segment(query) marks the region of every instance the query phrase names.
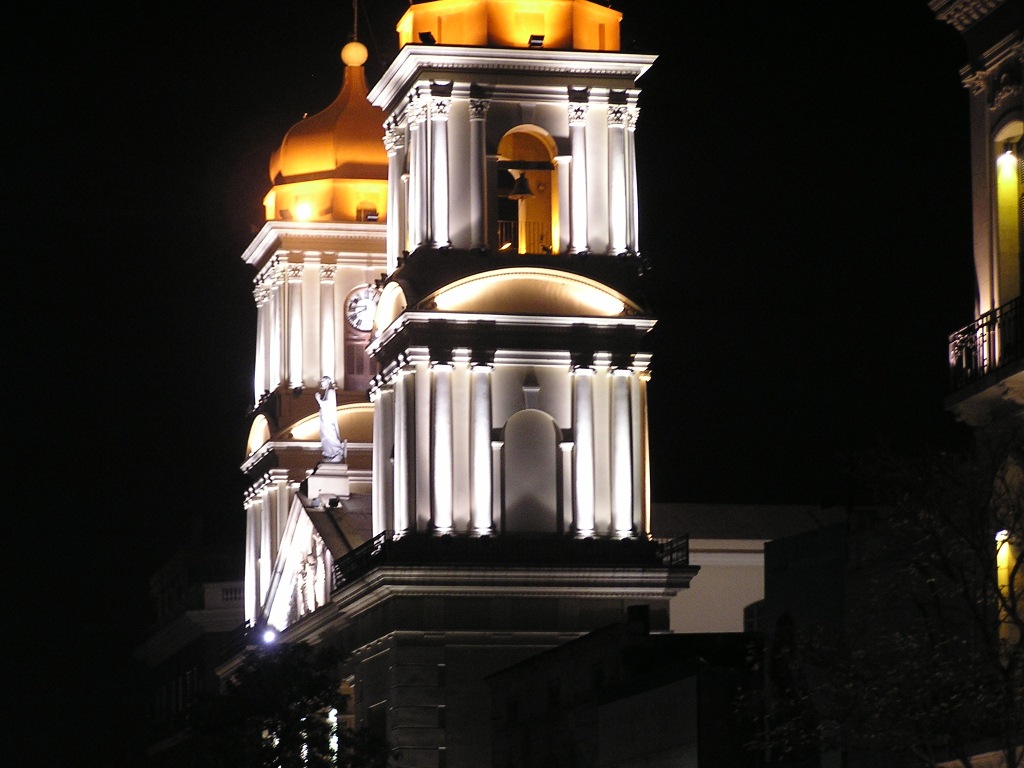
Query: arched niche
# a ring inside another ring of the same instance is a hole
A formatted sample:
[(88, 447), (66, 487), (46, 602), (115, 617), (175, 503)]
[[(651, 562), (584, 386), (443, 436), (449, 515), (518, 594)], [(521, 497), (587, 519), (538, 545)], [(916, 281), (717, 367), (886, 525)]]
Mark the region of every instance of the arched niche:
[(526, 409), (517, 412), (509, 418), (504, 427), (502, 529), (508, 533), (563, 532), (564, 523), (558, 501), (559, 497), (558, 479), (559, 475), (558, 456), (559, 430), (553, 418), (545, 412), (534, 409)]

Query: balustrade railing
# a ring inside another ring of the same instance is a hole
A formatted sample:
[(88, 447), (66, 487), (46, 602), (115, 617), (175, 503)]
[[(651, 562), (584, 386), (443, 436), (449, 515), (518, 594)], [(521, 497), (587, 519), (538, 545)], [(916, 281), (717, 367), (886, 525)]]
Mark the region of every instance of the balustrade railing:
[(491, 567), (497, 565), (559, 567), (588, 567), (631, 566), (684, 568), (689, 566), (688, 536), (671, 539), (624, 539), (602, 538), (577, 539), (557, 534), (500, 535), (491, 537), (445, 536), (411, 533), (397, 537), (389, 531), (377, 535), (335, 562), (333, 568), (332, 592), (340, 589), (365, 575), (379, 565), (409, 564), (442, 566)]
[(551, 253), (550, 223), (541, 221), (522, 221), (498, 220), (498, 245), (499, 249), (507, 244), (506, 252), (516, 253), (520, 252), (534, 254)]
[(981, 378), (993, 371), (1021, 360), (1024, 355), (1024, 300), (1019, 297), (982, 315), (973, 323), (949, 336), (950, 385), (953, 391)]

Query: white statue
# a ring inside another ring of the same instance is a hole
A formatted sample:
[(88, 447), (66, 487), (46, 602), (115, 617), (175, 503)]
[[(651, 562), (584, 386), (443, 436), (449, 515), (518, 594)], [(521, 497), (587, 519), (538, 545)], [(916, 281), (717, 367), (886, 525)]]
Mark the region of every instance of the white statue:
[(319, 406), (319, 419), (321, 448), (324, 461), (330, 463), (340, 463), (344, 461), (346, 451), (341, 439), (337, 424), (337, 403), (333, 380), (327, 376), (323, 376), (320, 381), (321, 387), (319, 391), (314, 393)]

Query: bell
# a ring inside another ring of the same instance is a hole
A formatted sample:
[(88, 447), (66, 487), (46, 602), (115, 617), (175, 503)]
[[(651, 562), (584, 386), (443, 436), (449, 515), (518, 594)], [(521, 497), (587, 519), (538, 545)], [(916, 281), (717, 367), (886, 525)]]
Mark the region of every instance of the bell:
[(511, 191), (508, 196), (511, 199), (520, 200), (532, 197), (533, 193), (525, 174), (520, 174), (515, 180)]

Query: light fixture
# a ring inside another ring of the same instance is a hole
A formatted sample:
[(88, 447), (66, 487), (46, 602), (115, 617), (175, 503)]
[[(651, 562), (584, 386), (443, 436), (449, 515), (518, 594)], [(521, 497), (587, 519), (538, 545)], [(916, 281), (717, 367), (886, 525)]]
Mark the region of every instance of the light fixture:
[(511, 191), (508, 196), (510, 199), (521, 200), (533, 197), (533, 193), (525, 173), (521, 173), (515, 180)]
[(1009, 538), (1009, 531), (1006, 529), (998, 531), (995, 535), (995, 541), (999, 543), (1006, 542)]
[(530, 48), (539, 48), (543, 46), (544, 38), (545, 36), (542, 34), (532, 34), (529, 38), (528, 44)]
[(433, 45), (437, 42), (433, 35), (430, 31), (424, 31), (419, 33), (419, 38), (422, 43), (428, 45)]
[(513, 242), (509, 241), (503, 244), (499, 247), (499, 251), (505, 251), (511, 248)]
[(268, 629), (264, 631), (262, 637), (264, 644), (272, 644), (276, 639), (276, 633), (273, 629)]

